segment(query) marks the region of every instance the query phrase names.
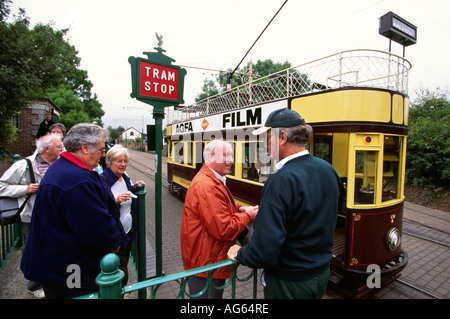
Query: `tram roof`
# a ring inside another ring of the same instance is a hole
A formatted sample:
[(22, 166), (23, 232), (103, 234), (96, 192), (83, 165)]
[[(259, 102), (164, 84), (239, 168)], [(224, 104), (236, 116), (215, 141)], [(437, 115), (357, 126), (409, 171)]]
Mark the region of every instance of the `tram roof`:
[(169, 124), (228, 111), (244, 108), (252, 105), (274, 101), (288, 97), (298, 96), (311, 93), (346, 87), (358, 87), (387, 89), (407, 94), (408, 88), (408, 76), (411, 65), (410, 61), (391, 53), (377, 50), (359, 49), (345, 51), (330, 55), (310, 62), (286, 69), (277, 72), (248, 82), (232, 89), (199, 101), (192, 105), (179, 108), (169, 119)]

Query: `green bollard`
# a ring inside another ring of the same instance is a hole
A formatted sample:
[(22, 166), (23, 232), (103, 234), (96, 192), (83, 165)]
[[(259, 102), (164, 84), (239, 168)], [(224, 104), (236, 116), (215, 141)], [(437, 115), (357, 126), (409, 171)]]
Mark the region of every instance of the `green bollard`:
[(99, 299), (122, 299), (122, 281), (125, 275), (123, 271), (119, 269), (119, 258), (116, 254), (110, 253), (103, 257), (100, 263), (101, 273), (96, 277), (96, 282), (99, 287), (99, 294), (98, 292)]
[(12, 157), (11, 164), (12, 164), (18, 161), (19, 159), (20, 161), (20, 155), (18, 154), (14, 154)]

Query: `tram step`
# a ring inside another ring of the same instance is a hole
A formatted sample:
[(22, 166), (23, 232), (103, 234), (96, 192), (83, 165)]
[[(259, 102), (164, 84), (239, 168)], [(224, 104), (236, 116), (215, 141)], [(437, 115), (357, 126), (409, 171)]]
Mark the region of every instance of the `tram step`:
[(329, 277), (329, 281), (336, 285), (344, 279), (345, 279), (344, 277), (336, 273), (332, 272), (331, 272)]

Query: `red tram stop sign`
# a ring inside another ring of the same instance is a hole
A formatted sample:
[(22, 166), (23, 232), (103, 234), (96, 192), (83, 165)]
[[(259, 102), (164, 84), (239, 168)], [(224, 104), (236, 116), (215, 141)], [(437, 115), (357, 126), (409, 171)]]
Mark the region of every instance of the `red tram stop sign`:
[(178, 101), (178, 84), (179, 70), (177, 69), (144, 61), (140, 61), (139, 70), (139, 95), (155, 98), (173, 100)]
[(130, 96), (144, 103), (152, 105), (157, 109), (168, 106), (175, 106), (184, 103), (183, 97), (184, 87), (184, 78), (187, 72), (180, 67), (172, 64), (175, 60), (163, 54), (164, 50), (158, 47), (156, 52), (143, 52), (147, 55), (148, 59), (130, 56), (128, 60), (131, 66), (132, 84), (132, 92)]

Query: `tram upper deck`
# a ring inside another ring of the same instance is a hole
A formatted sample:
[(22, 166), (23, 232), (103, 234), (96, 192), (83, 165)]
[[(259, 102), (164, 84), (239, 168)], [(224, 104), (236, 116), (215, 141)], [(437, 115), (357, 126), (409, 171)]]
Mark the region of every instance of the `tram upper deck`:
[(248, 82), (231, 90), (223, 92), (200, 101), (190, 106), (186, 106), (168, 114), (168, 124), (176, 123), (229, 111), (296, 96), (348, 87), (355, 88), (367, 88), (382, 89), (397, 92), (407, 96), (408, 88), (408, 76), (411, 65), (409, 61), (399, 56), (386, 52), (374, 50), (348, 50), (274, 73), (264, 77), (254, 79), (250, 78)]

